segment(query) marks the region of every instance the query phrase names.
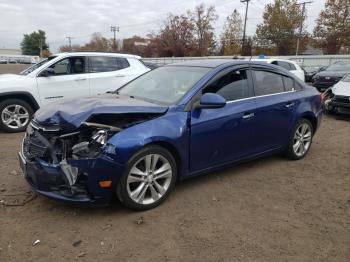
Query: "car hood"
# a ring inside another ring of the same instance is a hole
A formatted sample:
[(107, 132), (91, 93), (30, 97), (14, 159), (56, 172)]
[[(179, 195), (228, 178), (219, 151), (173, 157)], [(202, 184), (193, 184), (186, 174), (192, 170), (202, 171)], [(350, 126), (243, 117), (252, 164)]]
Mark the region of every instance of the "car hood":
[(50, 104), (40, 109), (35, 113), (35, 121), (40, 124), (45, 126), (58, 125), (63, 129), (68, 130), (73, 130), (79, 127), (81, 123), (88, 120), (92, 115), (105, 114), (116, 114), (139, 113), (165, 113), (169, 107), (155, 104), (134, 98), (112, 94), (107, 94), (94, 97), (81, 98), (75, 99), (64, 100), (60, 102)]
[(349, 73), (348, 71), (324, 71), (317, 73), (316, 76), (322, 76), (337, 77), (342, 77)]
[(22, 75), (12, 74), (0, 74), (0, 84), (1, 82), (14, 81), (25, 78), (26, 77)]
[(350, 98), (350, 82), (339, 81), (337, 84), (332, 87), (332, 93), (337, 96), (349, 96)]

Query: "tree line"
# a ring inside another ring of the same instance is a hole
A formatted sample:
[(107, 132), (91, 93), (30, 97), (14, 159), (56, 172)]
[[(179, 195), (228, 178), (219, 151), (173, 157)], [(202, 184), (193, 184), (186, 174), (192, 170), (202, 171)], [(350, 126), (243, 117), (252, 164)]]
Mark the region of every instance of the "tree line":
[[(326, 0), (325, 6), (321, 11), (316, 20), (316, 25), (311, 34), (304, 25), (300, 36), (298, 31), (306, 18), (302, 11), (302, 6), (295, 0), (274, 0), (274, 2), (266, 5), (263, 12), (263, 21), (258, 25), (254, 36), (247, 37), (242, 47), (243, 25), (243, 19), (240, 13), (235, 9), (226, 19), (220, 35), (215, 35), (214, 26), (219, 17), (214, 6), (206, 6), (202, 4), (182, 14), (168, 14), (162, 26), (155, 32), (148, 34), (146, 38), (135, 35), (127, 39), (120, 40), (114, 45), (113, 39), (106, 38), (99, 33), (94, 33), (89, 42), (83, 45), (64, 45), (60, 47), (60, 52), (73, 51), (94, 51), (131, 53), (145, 57), (169, 57), (227, 55), (257, 55), (263, 53), (267, 55), (288, 55), (295, 54), (298, 36), (300, 39), (300, 45), (299, 49), (301, 54), (309, 46), (322, 49), (324, 54), (350, 53), (350, 0)], [(24, 54), (32, 54), (38, 51), (38, 36), (43, 42), (43, 50), (49, 50), (46, 41), (45, 32), (40, 30), (29, 35), (24, 35), (21, 47)]]

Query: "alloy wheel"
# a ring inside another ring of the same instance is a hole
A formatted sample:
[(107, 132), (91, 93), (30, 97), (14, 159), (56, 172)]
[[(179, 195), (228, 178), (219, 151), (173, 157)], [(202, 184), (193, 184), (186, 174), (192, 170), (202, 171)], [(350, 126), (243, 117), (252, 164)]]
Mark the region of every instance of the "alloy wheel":
[(5, 125), (9, 128), (14, 129), (18, 129), (23, 127), (27, 125), (29, 121), (30, 117), (28, 110), (24, 107), (20, 105), (16, 104), (13, 104), (6, 107), (5, 107), (1, 113), (1, 119), (4, 125)]
[(159, 154), (149, 154), (144, 156), (135, 163), (130, 170), (127, 179), (127, 191), (130, 198), (135, 202), (139, 204), (149, 205), (159, 200), (165, 195), (169, 188), (172, 180), (173, 172), (172, 168), (169, 161), (166, 158)]
[(296, 130), (293, 141), (293, 149), (295, 154), (299, 157), (301, 157), (306, 154), (311, 144), (312, 134), (312, 130), (310, 126), (306, 123), (301, 123)]

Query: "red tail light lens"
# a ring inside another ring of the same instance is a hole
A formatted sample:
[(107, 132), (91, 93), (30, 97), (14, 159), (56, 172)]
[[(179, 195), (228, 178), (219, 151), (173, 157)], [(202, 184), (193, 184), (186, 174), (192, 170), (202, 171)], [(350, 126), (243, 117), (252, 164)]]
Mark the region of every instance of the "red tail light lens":
[(321, 93), (320, 95), (321, 101), (321, 103), (323, 103), (325, 99), (325, 93)]

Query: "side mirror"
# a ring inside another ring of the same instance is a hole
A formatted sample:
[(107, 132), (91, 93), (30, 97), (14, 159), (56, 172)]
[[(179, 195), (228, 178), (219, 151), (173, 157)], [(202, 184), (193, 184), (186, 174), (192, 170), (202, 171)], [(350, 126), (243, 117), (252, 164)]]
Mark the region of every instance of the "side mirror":
[(225, 106), (226, 104), (226, 100), (221, 96), (217, 94), (213, 93), (205, 93), (201, 98), (199, 102), (197, 102), (194, 104), (194, 108), (213, 109), (217, 108), (221, 108)]
[(45, 77), (47, 77), (55, 74), (55, 72), (53, 68), (47, 68), (43, 70), (40, 74), (40, 76)]

